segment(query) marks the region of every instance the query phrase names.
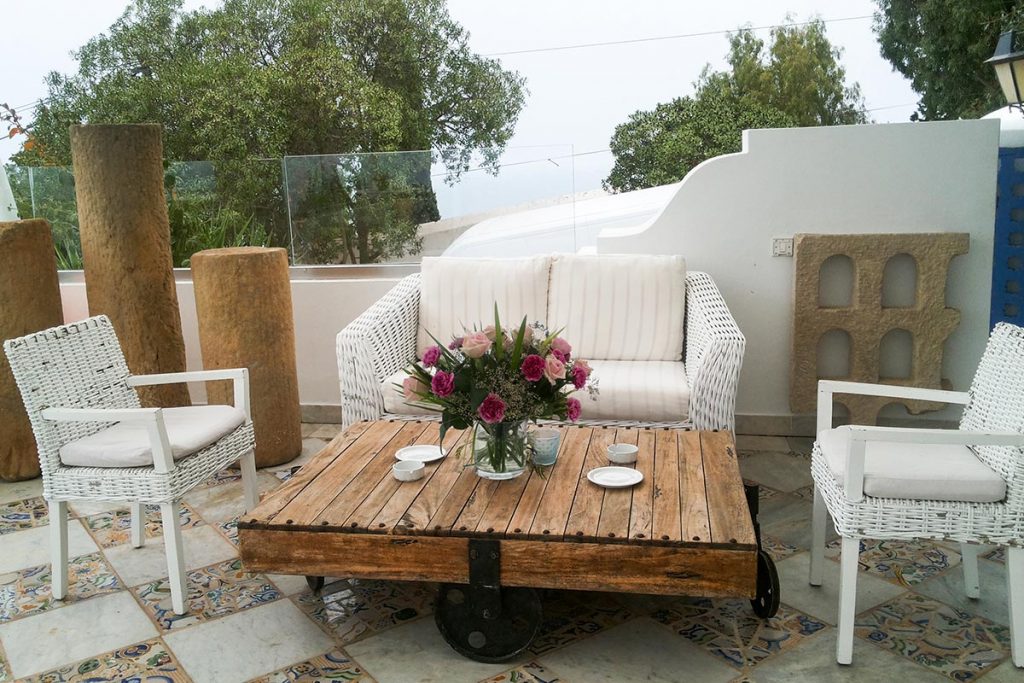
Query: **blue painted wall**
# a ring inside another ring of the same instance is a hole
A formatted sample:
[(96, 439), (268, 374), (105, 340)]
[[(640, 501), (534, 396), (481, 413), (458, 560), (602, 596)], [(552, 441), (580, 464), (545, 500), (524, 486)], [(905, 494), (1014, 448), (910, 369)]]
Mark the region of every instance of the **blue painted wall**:
[(992, 295), (990, 325), (1003, 321), (1020, 325), (1024, 324), (1024, 147), (1002, 147), (999, 151), (999, 168), (997, 180), (998, 189), (995, 226)]

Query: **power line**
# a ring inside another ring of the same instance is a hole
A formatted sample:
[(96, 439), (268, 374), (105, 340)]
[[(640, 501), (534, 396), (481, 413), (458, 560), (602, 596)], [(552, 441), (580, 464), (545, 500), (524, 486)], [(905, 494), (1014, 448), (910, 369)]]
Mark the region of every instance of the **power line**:
[[(532, 53), (558, 51), (620, 45), (689, 38), (722, 35), (733, 33), (738, 29), (726, 29), (689, 33), (621, 40), (524, 49), (500, 52), (481, 55), (485, 57), (496, 57)], [(739, 29), (754, 31), (788, 27), (793, 26), (804, 26), (816, 23), (816, 21), (806, 21), (784, 24), (766, 25)], [(872, 19), (874, 15), (862, 15), (858, 16), (821, 20), (821, 23), (827, 24), (868, 19)]]
[[(610, 148), (603, 148), (605, 149), (594, 150), (572, 154), (553, 156), (501, 164), (496, 167), (500, 169), (508, 167), (548, 162), (558, 165), (555, 160), (565, 159), (596, 154), (610, 152)], [(468, 173), (478, 171), (489, 171), (493, 168), (486, 166), (480, 166), (468, 169), (461, 173)], [(432, 174), (431, 177), (443, 177), (451, 175), (449, 172)]]
[(917, 106), (918, 102), (913, 102), (911, 103), (898, 104), (875, 107), (864, 110), (868, 112), (876, 111), (899, 108), (911, 106)]

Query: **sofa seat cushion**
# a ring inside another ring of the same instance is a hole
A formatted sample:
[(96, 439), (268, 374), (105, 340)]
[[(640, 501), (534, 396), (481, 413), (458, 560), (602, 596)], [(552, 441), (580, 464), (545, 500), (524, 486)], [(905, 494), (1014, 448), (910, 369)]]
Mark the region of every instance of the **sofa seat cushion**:
[(583, 390), (574, 394), (581, 402), (581, 420), (661, 421), (682, 421), (687, 419), (690, 392), (683, 363), (666, 361), (629, 361), (595, 360), (591, 362), (594, 376), (598, 381), (599, 392), (595, 400), (591, 400)]
[[(982, 462), (970, 447), (959, 445), (914, 444), (883, 442), (867, 442), (865, 453), (864, 494), (872, 497), (988, 503), (1004, 500), (1006, 493), (1006, 483), (998, 474)], [(847, 452), (847, 440), (844, 432), (834, 429), (819, 433), (817, 444), (832, 473), (840, 483), (844, 483)]]
[(683, 358), (686, 268), (683, 257), (666, 255), (557, 255), (552, 262), (548, 302), (548, 326), (552, 331), (562, 329), (562, 335), (572, 344), (577, 357), (589, 359), (654, 361), (679, 361)]
[[(90, 467), (136, 467), (154, 465), (147, 424), (120, 422), (88, 436), (69, 442), (58, 450), (63, 465)], [(206, 448), (242, 425), (245, 421), (245, 415), (240, 409), (224, 405), (175, 407), (163, 409), (164, 421), (174, 460), (178, 460)]]
[(525, 315), (529, 322), (547, 321), (547, 298), (550, 256), (529, 257), (531, 258), (501, 259), (436, 257), (422, 259), (417, 353), (420, 358), (424, 350), (435, 344), (430, 335), (446, 344), (454, 337), (475, 326), (484, 327), (494, 322), (494, 308), (497, 303), (503, 326), (518, 326)]
[(399, 370), (380, 384), (385, 412), (390, 414), (407, 415), (439, 415), (439, 411), (418, 404), (406, 402), (401, 385), (408, 375), (404, 370)]

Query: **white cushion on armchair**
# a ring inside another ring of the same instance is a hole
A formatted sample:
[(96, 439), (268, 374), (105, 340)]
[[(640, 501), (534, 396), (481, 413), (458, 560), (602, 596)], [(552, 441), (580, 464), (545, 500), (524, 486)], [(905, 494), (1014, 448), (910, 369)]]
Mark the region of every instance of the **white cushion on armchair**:
[(670, 361), (590, 361), (598, 382), (599, 392), (596, 401), (590, 400), (584, 390), (574, 394), (581, 402), (581, 420), (608, 420), (666, 422), (683, 421), (687, 419), (690, 393), (683, 363)]
[(435, 344), (430, 335), (446, 344), (466, 328), (493, 324), (495, 303), (497, 303), (503, 326), (518, 326), (525, 315), (529, 322), (546, 321), (548, 280), (551, 258), (547, 256), (501, 259), (435, 257), (422, 259), (421, 270), (417, 356), (422, 357), (423, 350)]

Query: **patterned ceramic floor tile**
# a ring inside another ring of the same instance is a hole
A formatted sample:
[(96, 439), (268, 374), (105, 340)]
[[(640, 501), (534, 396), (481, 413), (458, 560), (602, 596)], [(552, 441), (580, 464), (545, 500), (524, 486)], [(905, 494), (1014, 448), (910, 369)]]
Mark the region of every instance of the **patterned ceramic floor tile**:
[(10, 667), (3, 652), (2, 648), (0, 648), (0, 682), (5, 682), (11, 680), (11, 674)]
[(862, 615), (857, 619), (855, 631), (857, 636), (909, 658), (922, 666), (944, 674), (957, 681), (973, 680), (1006, 658), (1009, 653), (1009, 629), (982, 617), (973, 615), (919, 595), (908, 593)]
[(527, 650), (534, 655), (538, 656), (595, 634), (626, 621), (633, 616), (626, 607), (611, 594), (574, 591), (553, 591), (543, 595), (543, 612), (542, 621), (538, 634)]
[(293, 598), (300, 609), (344, 643), (349, 643), (432, 612), (433, 591), (426, 585), (376, 581), (341, 580), (324, 587), (319, 596), (307, 591)]
[(237, 547), (239, 545), (237, 524), (239, 519), (235, 518), (228, 521), (218, 523), (217, 528), (231, 543)]
[(54, 601), (51, 596), (51, 573), (49, 564), (16, 571), (0, 576), (0, 624), (98, 595), (117, 591), (124, 587), (99, 552), (72, 559), (69, 565), (69, 580), (68, 595), (63, 602)]
[(0, 504), (0, 535), (48, 524), (48, 508), (45, 500), (40, 496), (26, 499)]
[(535, 662), (530, 662), (503, 673), (480, 682), (481, 683), (561, 683), (562, 679), (539, 664)]
[[(867, 539), (861, 539), (860, 544), (859, 564), (861, 570), (877, 576), (891, 580), (906, 586), (911, 586), (960, 564), (960, 555), (955, 550), (930, 541), (902, 541)], [(837, 540), (826, 545), (826, 556), (838, 559), (840, 554), (841, 541)]]
[(814, 485), (811, 484), (792, 491), (791, 493), (798, 498), (812, 502), (813, 502), (814, 492)]
[(211, 476), (207, 481), (202, 484), (204, 486), (215, 486), (241, 480), (241, 474), (239, 469), (233, 468), (226, 468)]
[(991, 551), (983, 555), (983, 557), (989, 560), (1003, 564), (1005, 563), (1006, 553), (1006, 546), (999, 546)]
[(672, 607), (655, 612), (651, 617), (672, 628), (676, 633), (737, 668), (754, 665), (777, 653), (791, 648), (827, 628), (825, 623), (783, 605), (774, 618), (763, 620), (754, 615), (747, 600), (688, 598), (679, 601)]
[[(115, 510), (86, 517), (83, 520), (92, 535), (101, 548), (107, 549), (130, 542), (131, 510)], [(158, 505), (145, 505), (144, 509), (145, 517), (144, 534), (146, 539), (162, 537), (162, 525), (160, 509)], [(179, 525), (184, 530), (205, 524), (188, 504), (181, 503), (179, 510)]]
[(762, 535), (761, 540), (762, 548), (767, 551), (773, 560), (778, 562), (797, 553), (801, 550), (794, 545), (788, 544), (781, 540), (768, 535)]
[(169, 650), (160, 640), (155, 639), (126, 647), (93, 657), (34, 676), (28, 679), (34, 683), (88, 683), (112, 681), (139, 683), (188, 683), (191, 679), (187, 676)]
[(165, 578), (132, 589), (146, 610), (163, 631), (182, 628), (197, 623), (207, 621), (279, 599), (283, 596), (273, 585), (262, 576), (245, 572), (239, 559), (188, 572), (188, 584), (187, 613), (179, 616), (173, 612), (169, 584)]
[(330, 681), (338, 681), (372, 683), (373, 679), (364, 671), (342, 650), (336, 650), (328, 653), (251, 680), (249, 683), (326, 683)]

